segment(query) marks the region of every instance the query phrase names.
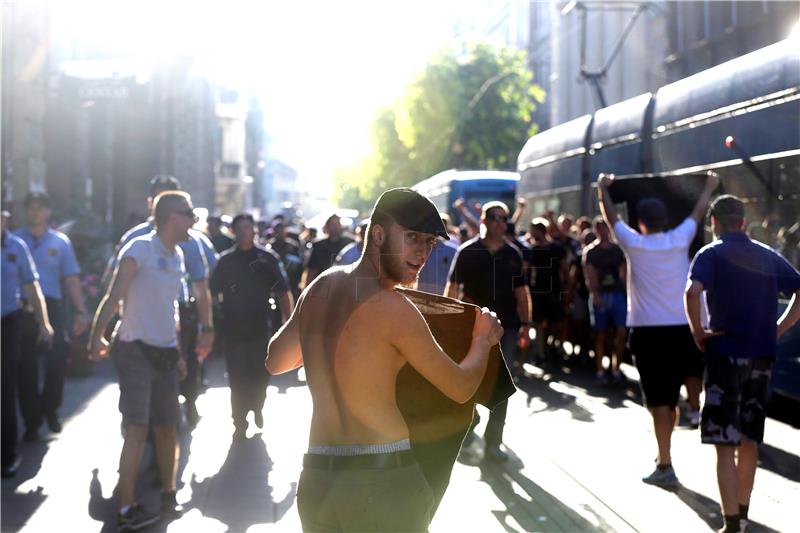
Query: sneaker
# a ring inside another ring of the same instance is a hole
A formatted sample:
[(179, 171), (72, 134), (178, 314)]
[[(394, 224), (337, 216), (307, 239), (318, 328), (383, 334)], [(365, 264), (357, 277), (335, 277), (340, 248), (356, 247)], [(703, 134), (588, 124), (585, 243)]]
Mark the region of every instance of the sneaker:
[(496, 462), (500, 463), (508, 461), (509, 457), (507, 453), (500, 449), (499, 445), (487, 445), (484, 452), (484, 459), (488, 461)]
[(56, 413), (51, 413), (46, 415), (46, 421), (49, 428), (52, 433), (60, 433), (62, 430), (62, 423), (60, 419)]
[(659, 469), (658, 467), (649, 475), (642, 478), (642, 482), (666, 488), (674, 488), (678, 486), (678, 479), (672, 466), (670, 466), (665, 469)]
[(689, 422), (691, 429), (695, 429), (699, 428), (701, 420), (701, 413), (698, 409), (693, 411), (690, 411), (689, 416)]
[(141, 505), (135, 504), (128, 509), (125, 513), (118, 513), (118, 532), (123, 533), (137, 531), (159, 521), (159, 515), (147, 513)]
[(184, 510), (182, 505), (178, 504), (176, 498), (176, 491), (164, 491), (161, 495), (161, 516), (165, 519), (175, 519), (181, 517)]

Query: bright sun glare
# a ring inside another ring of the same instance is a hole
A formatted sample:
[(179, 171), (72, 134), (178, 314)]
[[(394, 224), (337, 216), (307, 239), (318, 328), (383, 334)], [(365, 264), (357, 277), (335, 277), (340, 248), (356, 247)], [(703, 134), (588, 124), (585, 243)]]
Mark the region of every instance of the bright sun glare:
[(413, 0), (400, 5), (381, 2), (242, 2), (190, 2), (182, 0), (166, 2), (137, 2), (86, 0), (75, 2), (51, 2), (51, 10), (61, 31), (93, 48), (134, 59), (147, 67), (185, 55), (196, 57), (195, 72), (220, 84), (239, 88), (258, 97), (264, 109), (265, 125), (271, 144), (271, 155), (298, 169), (302, 180), (326, 189), (337, 165), (346, 164), (365, 155), (369, 149), (369, 124), (377, 109), (394, 101), (415, 72), (422, 69), (428, 56), (451, 39), (454, 2), (425, 3)]

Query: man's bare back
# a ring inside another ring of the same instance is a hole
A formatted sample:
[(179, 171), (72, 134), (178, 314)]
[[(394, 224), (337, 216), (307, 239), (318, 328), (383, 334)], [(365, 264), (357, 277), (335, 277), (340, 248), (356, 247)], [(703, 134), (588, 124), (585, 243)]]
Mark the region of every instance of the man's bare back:
[[(278, 373), (304, 364), (313, 402), (313, 412), (309, 442), (310, 446), (335, 446), (391, 443), (408, 438), (408, 429), (396, 403), (395, 384), (398, 372), (407, 362), (451, 399), (464, 403), (473, 395), (484, 372), (489, 348), (497, 342), (501, 330), (495, 317), (485, 309), (477, 323), (473, 335), (475, 356), (459, 365), (452, 361), (435, 341), (421, 314), (411, 302), (373, 274), (365, 264), (355, 268), (329, 269), (311, 284), (299, 299), (295, 312), (285, 327), (287, 331), (273, 339), (267, 366), (271, 372)], [(278, 353), (294, 351), (287, 366), (277, 361)], [(286, 348), (291, 339), (300, 346)]]
[(382, 289), (376, 279), (364, 278), (344, 269), (329, 270), (310, 286), (298, 308), (301, 344), (307, 379), (312, 396), (314, 409), (310, 434), (310, 446), (375, 444), (388, 443), (408, 438), (408, 430), (395, 401), (395, 383), (398, 372), (406, 362), (392, 342), (393, 315), (397, 307), (412, 304), (390, 289)]

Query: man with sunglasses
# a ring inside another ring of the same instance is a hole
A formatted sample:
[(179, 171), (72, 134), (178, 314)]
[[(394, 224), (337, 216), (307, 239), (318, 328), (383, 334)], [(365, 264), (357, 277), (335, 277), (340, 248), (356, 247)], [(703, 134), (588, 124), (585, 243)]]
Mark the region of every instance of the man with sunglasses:
[[(214, 333), (211, 302), (208, 281), (218, 259), (213, 245), (203, 233), (190, 227), (186, 238), (178, 243), (182, 251), (185, 264), (185, 276), (182, 281), (179, 299), (180, 333), (180, 347), (185, 354), (197, 353), (197, 357), (190, 357), (187, 361), (187, 374), (181, 385), (181, 393), (185, 399), (186, 418), (191, 427), (195, 425), (200, 418), (195, 405), (199, 393), (202, 374), (202, 362), (213, 347)], [(110, 280), (110, 275), (117, 266), (117, 258), (121, 249), (131, 240), (150, 233), (155, 229), (152, 216), (148, 220), (130, 229), (122, 236), (113, 255), (110, 259), (104, 278), (106, 285)], [(175, 177), (167, 175), (157, 175), (151, 180), (147, 204), (148, 213), (152, 212), (154, 198), (159, 194), (166, 191), (181, 191), (181, 185)], [(195, 214), (191, 212), (186, 214), (196, 221)]]
[[(523, 258), (519, 250), (509, 244), (505, 237), (509, 215), (508, 208), (501, 202), (489, 202), (483, 206), (480, 222), (480, 235), (464, 243), (459, 249), (452, 263), (448, 282), (444, 295), (487, 308), (496, 313), (503, 327), (504, 331), (500, 344), (503, 355), (509, 367), (516, 363), (519, 344), (527, 343), (530, 325), (531, 301), (523, 270)], [(500, 448), (507, 409), (507, 404), (503, 403), (492, 411), (484, 435), (486, 443), (484, 458), (502, 462), (509, 458)], [(476, 413), (473, 429), (479, 421)], [(470, 432), (465, 442), (469, 441), (473, 433)]]
[[(182, 510), (176, 501), (176, 476), (178, 455), (177, 428), (180, 419), (179, 380), (186, 376), (186, 355), (178, 349), (178, 322), (175, 311), (184, 273), (184, 259), (179, 243), (187, 239), (188, 231), (195, 222), (189, 194), (178, 191), (167, 191), (158, 195), (153, 202), (153, 215), (155, 231), (131, 240), (120, 251), (110, 285), (94, 316), (89, 345), (90, 357), (94, 360), (108, 357), (110, 345), (103, 335), (114, 313), (121, 311), (121, 318), (113, 343), (113, 357), (120, 385), (119, 408), (123, 416), (124, 442), (120, 459), (118, 490), (119, 496), (119, 531), (135, 531), (158, 520), (158, 515), (148, 513), (136, 502), (134, 494), (141, 456), (151, 424), (154, 431), (156, 452), (162, 488), (161, 514), (165, 519), (180, 516)], [(199, 345), (197, 356), (207, 356), (207, 347)]]

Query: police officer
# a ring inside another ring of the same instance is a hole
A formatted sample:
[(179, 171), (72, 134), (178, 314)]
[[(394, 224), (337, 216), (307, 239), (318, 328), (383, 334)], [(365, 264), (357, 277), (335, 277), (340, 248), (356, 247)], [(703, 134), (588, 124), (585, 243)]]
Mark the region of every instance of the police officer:
[(253, 410), (256, 427), (263, 427), (263, 409), (269, 375), (263, 371), (263, 361), (269, 339), (280, 324), (271, 324), (270, 297), (274, 297), (283, 324), (288, 320), (293, 308), (293, 300), (286, 276), (279, 257), (273, 252), (255, 244), (255, 223), (252, 215), (240, 214), (233, 219), (232, 226), (237, 244), (222, 254), (217, 267), (212, 275), (210, 286), (213, 294), (222, 296), (222, 329), (227, 368), (230, 382), (232, 415), (235, 428), (234, 439), (239, 440), (245, 439), (247, 426), (245, 418), (249, 411)]
[[(62, 403), (68, 347), (67, 343), (68, 333), (65, 326), (65, 308), (63, 301), (62, 283), (75, 311), (72, 332), (76, 336), (81, 335), (89, 325), (89, 316), (79, 278), (80, 269), (71, 242), (66, 235), (49, 227), (49, 220), (52, 213), (48, 196), (43, 193), (31, 193), (25, 198), (26, 226), (16, 231), (15, 235), (24, 241), (30, 252), (39, 275), (39, 283), (45, 298), (47, 309), (54, 331), (52, 348), (43, 351), (38, 343), (38, 323), (33, 313), (23, 312), (22, 357), (19, 363), (19, 403), (26, 429), (23, 437), (24, 441), (36, 441), (43, 417), (52, 433), (59, 433), (63, 427), (58, 415), (58, 409)], [(38, 355), (44, 358), (44, 383), (40, 392)]]
[[(9, 232), (3, 227), (1, 236), (2, 246), (2, 314), (1, 357), (2, 367), (0, 377), (2, 382), (1, 386), (2, 424), (1, 433), (2, 478), (15, 476), (19, 463), (17, 448), (16, 390), (17, 368), (21, 345), (21, 324), (22, 290), (33, 309), (39, 324), (39, 340), (47, 346), (52, 342), (53, 330), (48, 317), (46, 305), (38, 281), (38, 275), (32, 258), (27, 247), (23, 241)], [(3, 226), (6, 225), (7, 215), (3, 212)]]
[[(181, 385), (181, 393), (185, 399), (187, 421), (193, 426), (198, 422), (199, 416), (195, 404), (199, 392), (202, 376), (202, 362), (193, 356), (197, 347), (201, 347), (200, 353), (208, 353), (212, 347), (214, 334), (211, 301), (208, 289), (208, 280), (210, 272), (216, 266), (217, 256), (212, 245), (206, 236), (197, 230), (189, 229), (189, 239), (178, 243), (183, 253), (188, 283), (183, 279), (179, 302), (180, 334), (180, 344), (182, 352), (187, 355), (187, 374)], [(148, 234), (154, 230), (154, 222), (152, 218), (132, 228), (122, 236), (115, 252), (110, 261), (103, 279), (108, 280), (116, 265), (118, 253), (131, 239)], [(181, 190), (180, 183), (174, 176), (158, 175), (151, 180), (147, 206), (148, 212), (152, 212), (153, 199), (162, 192)]]

